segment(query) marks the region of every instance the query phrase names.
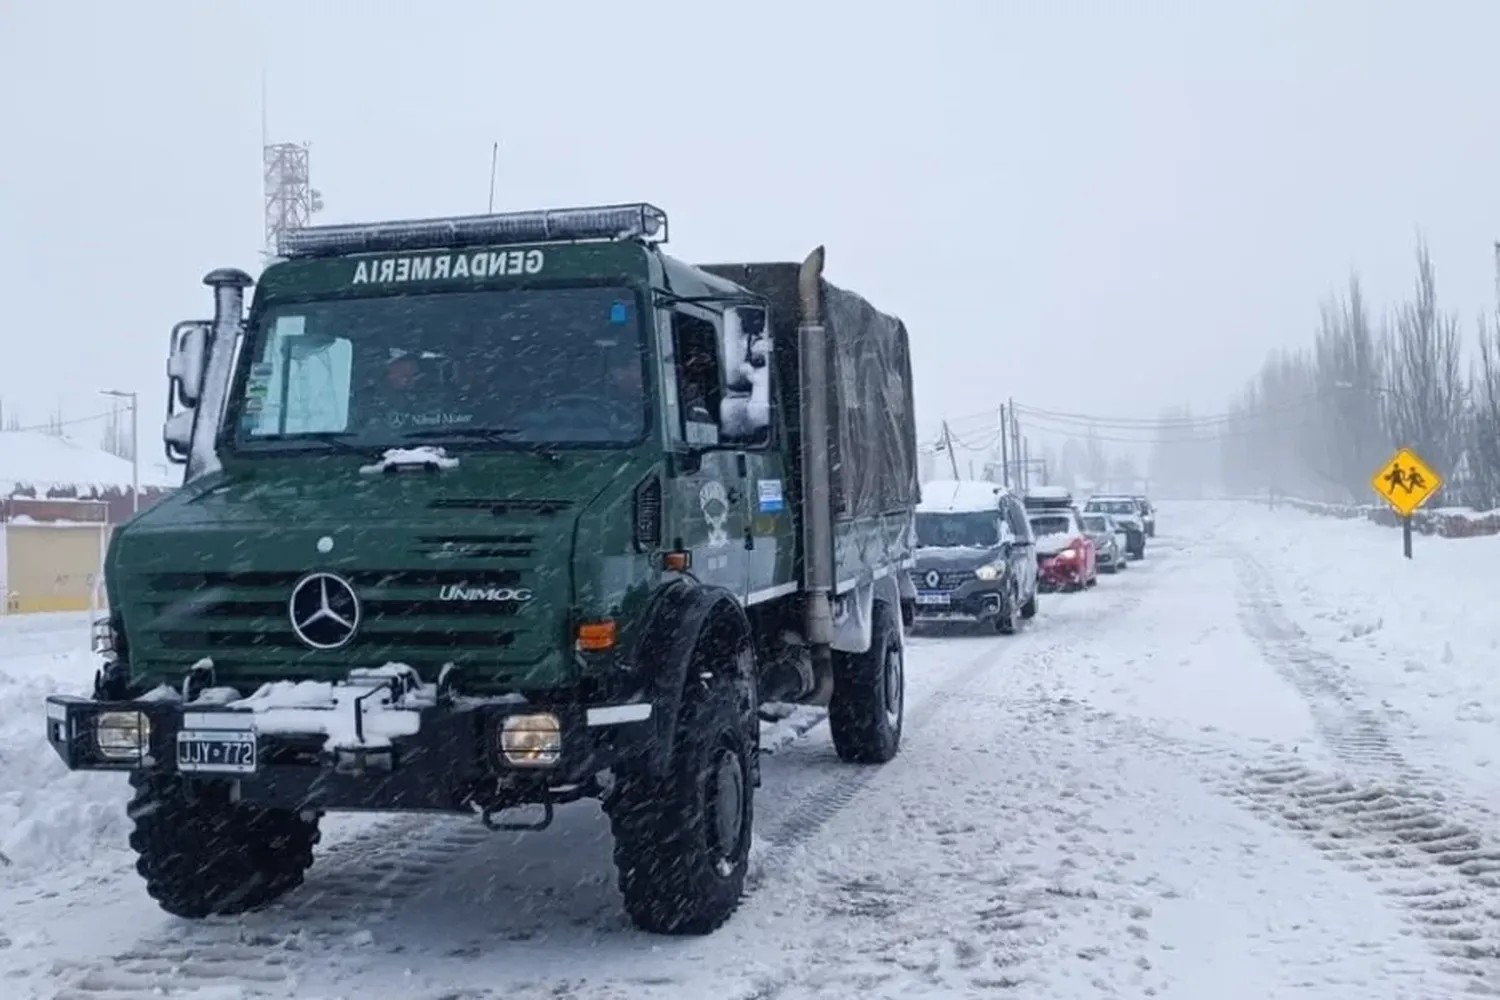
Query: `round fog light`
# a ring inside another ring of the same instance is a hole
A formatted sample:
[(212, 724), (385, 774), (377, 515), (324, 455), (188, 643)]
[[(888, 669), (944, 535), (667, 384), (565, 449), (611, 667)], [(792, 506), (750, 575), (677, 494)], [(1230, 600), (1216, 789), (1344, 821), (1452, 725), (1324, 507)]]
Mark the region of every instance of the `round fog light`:
[(514, 766), (529, 767), (544, 767), (556, 764), (561, 755), (562, 741), (560, 721), (557, 716), (550, 713), (508, 716), (503, 722), (500, 735), (501, 753), (506, 762)]
[(112, 760), (132, 760), (142, 758), (149, 748), (151, 729), (149, 718), (142, 713), (133, 711), (108, 711), (97, 716), (95, 722), (95, 740), (100, 756)]

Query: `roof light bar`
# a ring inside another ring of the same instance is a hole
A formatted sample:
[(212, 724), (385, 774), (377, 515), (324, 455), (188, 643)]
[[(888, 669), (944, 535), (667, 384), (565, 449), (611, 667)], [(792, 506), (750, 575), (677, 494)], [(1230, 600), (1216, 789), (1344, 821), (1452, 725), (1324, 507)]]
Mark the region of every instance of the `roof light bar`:
[(278, 252), (282, 258), (311, 258), (375, 252), (397, 252), (463, 248), (474, 246), (558, 242), (610, 241), (637, 239), (660, 244), (668, 241), (668, 220), (665, 211), (646, 203), (560, 209), (367, 224), (330, 225), (289, 230), (279, 235)]

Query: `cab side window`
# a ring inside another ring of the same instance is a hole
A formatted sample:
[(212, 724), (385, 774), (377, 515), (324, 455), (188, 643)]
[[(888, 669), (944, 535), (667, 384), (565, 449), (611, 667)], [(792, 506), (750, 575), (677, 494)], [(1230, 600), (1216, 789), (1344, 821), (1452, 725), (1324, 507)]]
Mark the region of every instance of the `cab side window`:
[(690, 444), (710, 445), (719, 444), (719, 424), (717, 415), (723, 398), (718, 351), (718, 332), (712, 321), (675, 310), (672, 315), (673, 349), (675, 358), (678, 410), (682, 440)]
[(772, 436), (770, 335), (764, 309), (757, 307), (732, 307), (714, 320), (676, 309), (672, 314), (672, 347), (676, 372), (676, 392), (682, 441), (697, 445), (732, 445), (753, 450), (769, 446)]

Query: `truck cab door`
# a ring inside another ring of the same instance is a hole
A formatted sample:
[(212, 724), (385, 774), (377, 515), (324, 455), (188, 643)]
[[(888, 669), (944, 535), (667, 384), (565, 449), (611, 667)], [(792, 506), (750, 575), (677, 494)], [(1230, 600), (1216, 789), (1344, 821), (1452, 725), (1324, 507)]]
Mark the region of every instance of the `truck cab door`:
[(672, 309), (670, 330), (663, 347), (665, 379), (664, 409), (676, 455), (668, 491), (673, 526), (668, 542), (691, 553), (691, 574), (704, 584), (724, 588), (744, 602), (748, 583), (744, 542), (748, 525), (745, 457), (723, 435), (719, 420), (723, 393), (720, 356), (721, 317), (700, 308), (681, 303)]
[(768, 309), (758, 305), (738, 305), (725, 310), (722, 346), (724, 396), (721, 405), (721, 429), (738, 448), (736, 459), (745, 487), (744, 504), (745, 529), (741, 540), (747, 579), (747, 604), (760, 604), (797, 591), (795, 526), (787, 495), (787, 459), (776, 419), (778, 412)]

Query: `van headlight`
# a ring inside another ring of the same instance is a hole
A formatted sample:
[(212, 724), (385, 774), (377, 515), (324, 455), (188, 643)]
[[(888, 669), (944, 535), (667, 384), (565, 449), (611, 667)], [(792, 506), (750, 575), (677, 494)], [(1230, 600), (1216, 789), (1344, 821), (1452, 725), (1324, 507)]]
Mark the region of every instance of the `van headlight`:
[(107, 711), (99, 714), (95, 719), (95, 742), (100, 756), (111, 761), (139, 760), (146, 755), (150, 747), (151, 725), (149, 717), (138, 711)]
[(975, 575), (978, 580), (983, 581), (993, 581), (1000, 578), (1003, 574), (1004, 570), (1004, 566), (999, 564), (989, 564), (980, 567), (975, 570)]

